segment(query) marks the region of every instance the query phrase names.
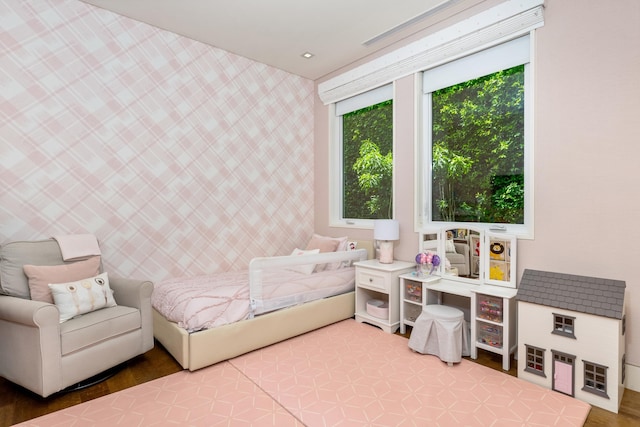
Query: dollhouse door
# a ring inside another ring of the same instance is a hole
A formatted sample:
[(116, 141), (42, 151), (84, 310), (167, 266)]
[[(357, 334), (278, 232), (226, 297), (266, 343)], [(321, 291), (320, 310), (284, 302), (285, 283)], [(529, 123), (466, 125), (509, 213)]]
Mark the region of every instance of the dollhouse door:
[(555, 358), (554, 363), (554, 369), (552, 389), (570, 396), (573, 396), (573, 364), (567, 362), (572, 362), (572, 360), (561, 360), (566, 358), (560, 357), (562, 358)]

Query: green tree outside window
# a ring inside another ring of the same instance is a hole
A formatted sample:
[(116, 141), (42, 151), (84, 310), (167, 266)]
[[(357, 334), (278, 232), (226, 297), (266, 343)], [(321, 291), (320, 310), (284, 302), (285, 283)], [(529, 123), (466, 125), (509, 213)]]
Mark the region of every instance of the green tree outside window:
[(343, 171), (344, 177), (343, 200), (343, 218), (372, 219), (384, 219), (391, 218), (392, 214), (393, 130), (393, 114), (392, 101), (390, 100), (343, 115)]
[(432, 220), (438, 221), (524, 224), (524, 66), (522, 65), (432, 92)]

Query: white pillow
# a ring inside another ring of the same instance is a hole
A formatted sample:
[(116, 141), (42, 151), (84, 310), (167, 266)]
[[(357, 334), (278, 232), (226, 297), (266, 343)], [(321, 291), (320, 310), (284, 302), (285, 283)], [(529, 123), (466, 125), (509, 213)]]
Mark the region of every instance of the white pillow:
[(454, 241), (450, 239), (447, 239), (445, 242), (445, 252), (450, 253), (456, 253), (456, 249), (454, 243)]
[[(314, 264), (302, 264), (298, 265), (286, 267), (286, 269), (308, 275), (312, 274), (313, 271), (316, 265)], [(302, 256), (320, 253), (320, 249), (307, 250), (303, 250), (296, 248), (291, 254), (291, 256)]]
[(49, 284), (54, 302), (60, 313), (60, 324), (78, 315), (83, 314), (102, 308), (116, 306), (116, 303), (109, 285), (108, 276), (106, 272), (94, 277), (77, 281), (59, 284)]

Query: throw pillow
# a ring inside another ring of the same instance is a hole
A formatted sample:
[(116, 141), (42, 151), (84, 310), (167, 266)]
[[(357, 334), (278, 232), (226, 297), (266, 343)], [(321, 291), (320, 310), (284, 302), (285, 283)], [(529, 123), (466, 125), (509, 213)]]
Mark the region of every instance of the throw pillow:
[[(315, 234), (313, 234), (312, 239), (309, 245), (310, 246), (312, 242), (317, 241), (329, 241), (337, 243), (336, 252), (343, 251), (347, 251), (348, 240), (347, 236), (337, 238)], [(334, 270), (340, 268), (342, 264), (341, 262), (326, 264), (324, 269), (329, 270)], [(311, 249), (310, 247), (306, 249)]]
[(28, 283), (31, 299), (38, 301), (47, 302), (53, 304), (54, 302), (51, 292), (48, 286), (51, 283), (65, 283), (93, 277), (99, 275), (100, 261), (100, 256), (95, 256), (86, 260), (72, 263), (52, 266), (46, 266), (24, 265), (23, 270), (28, 279)]
[(454, 246), (454, 241), (450, 239), (449, 239), (445, 241), (445, 252), (450, 253), (456, 253), (455, 244)]
[[(335, 252), (340, 244), (339, 240), (318, 235), (314, 234), (307, 246), (306, 249), (307, 250), (319, 249), (320, 253)], [(318, 272), (325, 270), (328, 264), (320, 264), (316, 266), (315, 271)]]
[(60, 324), (78, 315), (83, 314), (102, 308), (117, 306), (110, 288), (107, 273), (103, 273), (98, 276), (73, 282), (57, 284), (49, 284), (54, 301), (60, 313)]
[[(315, 264), (300, 264), (302, 265), (297, 265), (286, 267), (289, 270), (299, 272), (303, 274), (310, 275), (313, 271), (315, 267)], [(307, 250), (303, 250), (296, 248), (291, 254), (291, 256), (302, 256), (321, 253), (319, 249)]]
[(308, 244), (305, 250), (319, 249), (320, 253), (332, 252), (336, 251), (338, 247), (340, 242), (336, 239), (321, 237), (323, 236), (314, 235)]

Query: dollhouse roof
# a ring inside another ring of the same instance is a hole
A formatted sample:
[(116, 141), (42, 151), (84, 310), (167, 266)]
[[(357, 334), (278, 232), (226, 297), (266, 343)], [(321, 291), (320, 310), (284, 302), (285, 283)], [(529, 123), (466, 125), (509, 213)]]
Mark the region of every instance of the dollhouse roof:
[(557, 273), (525, 269), (516, 296), (516, 300), (552, 307), (617, 319), (623, 319), (624, 293), (627, 284), (623, 281)]

